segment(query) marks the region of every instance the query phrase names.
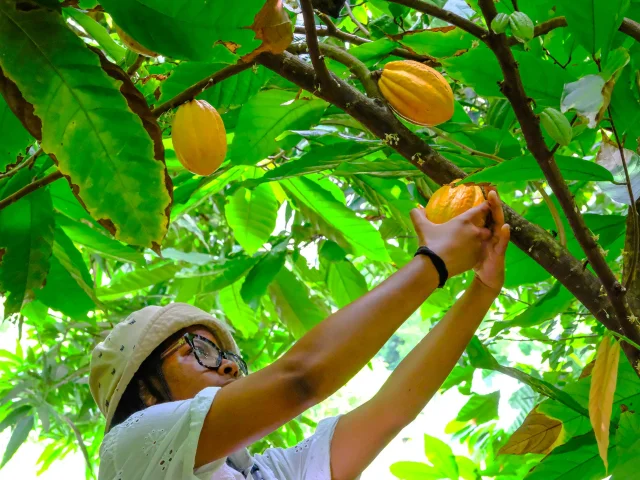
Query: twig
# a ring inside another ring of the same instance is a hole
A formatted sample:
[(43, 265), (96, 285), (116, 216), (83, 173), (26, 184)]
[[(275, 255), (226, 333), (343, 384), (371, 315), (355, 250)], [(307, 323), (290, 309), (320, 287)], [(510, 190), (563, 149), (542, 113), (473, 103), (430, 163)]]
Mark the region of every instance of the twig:
[(38, 156), (43, 153), (41, 146), (33, 155), (23, 162), (16, 167), (3, 174), (0, 174), (0, 180), (7, 178), (12, 176), (19, 171), (24, 168), (29, 167), (34, 163)]
[(144, 56), (139, 54), (134, 63), (127, 69), (127, 73), (130, 77), (134, 75), (144, 62), (145, 58)]
[(395, 3), (409, 7), (428, 15), (438, 18), (458, 27), (476, 37), (482, 39), (484, 39), (488, 33), (488, 31), (471, 21), (449, 11), (422, 0), (389, 0), (390, 3)]
[(208, 88), (248, 69), (253, 66), (254, 62), (244, 63), (240, 62), (221, 69), (210, 76), (198, 82), (176, 96), (153, 109), (152, 113), (156, 118), (168, 111), (194, 98)]
[(52, 390), (55, 390), (69, 383), (82, 376), (90, 371), (90, 364), (80, 368), (71, 373), (51, 387)]
[(629, 18), (625, 18), (622, 23), (619, 29), (621, 32), (633, 38), (640, 43), (640, 23), (636, 22), (636, 21)]
[(560, 215), (555, 205), (549, 196), (546, 192), (543, 186), (537, 180), (532, 182), (538, 192), (539, 192), (547, 206), (554, 221), (557, 231), (559, 238), (560, 244), (564, 247), (566, 247), (566, 235), (564, 225), (560, 217)]
[(496, 338), (496, 340), (501, 341), (529, 342), (555, 343), (565, 341), (571, 341), (579, 339), (594, 338), (600, 338), (602, 335), (582, 335), (584, 336), (563, 337), (556, 339), (531, 339), (527, 338), (523, 339), (507, 338), (506, 337), (500, 338)]
[(86, 462), (88, 470), (90, 471), (92, 470), (92, 466), (89, 454), (85, 444), (84, 443), (81, 433), (77, 427), (74, 423), (69, 417), (65, 415), (61, 415), (62, 420), (69, 425), (72, 430), (82, 452)]
[(637, 209), (636, 205), (627, 163), (624, 152), (624, 148), (614, 123), (611, 107), (609, 105), (608, 110), (609, 118), (614, 136), (618, 147), (625, 175), (625, 179), (629, 197), (630, 199), (630, 208), (633, 219), (633, 240), (631, 244), (635, 246), (632, 250), (632, 254), (628, 277), (624, 282), (625, 289), (628, 289), (635, 274), (635, 269), (637, 264), (640, 245), (640, 228)]
[[(505, 35), (489, 32), (486, 42), (498, 59), (504, 78), (500, 85), (501, 90), (510, 102), (519, 122), (529, 150), (536, 159), (561, 206), (577, 239), (586, 255), (588, 260), (600, 281), (615, 312), (615, 322), (622, 331), (635, 341), (640, 336), (629, 322), (630, 312), (624, 295), (625, 291), (607, 263), (602, 251), (587, 227), (551, 153), (545, 143), (538, 119), (529, 104), (529, 99), (526, 95), (515, 59), (507, 43)], [(486, 23), (490, 25), (497, 12), (494, 0), (480, 0), (479, 5), (485, 18)], [(638, 354), (632, 351), (633, 358)]]
[[(330, 89), (334, 83), (320, 52), (318, 40), (316, 33), (315, 21), (313, 8), (311, 0), (300, 0), (300, 5), (302, 12), (305, 27), (307, 43), (312, 64), (319, 83), (322, 89)], [(312, 91), (317, 89), (315, 87)]]
[(23, 197), (42, 187), (47, 185), (63, 177), (62, 173), (58, 169), (56, 171), (36, 181), (31, 183), (0, 201), (0, 211), (19, 200)]
[(369, 31), (360, 23), (354, 15), (351, 8), (349, 0), (345, 1), (345, 8), (347, 12), (348, 15), (355, 24), (357, 27), (365, 36), (370, 37), (371, 35)]
[[(360, 80), (368, 96), (372, 98), (382, 98), (377, 84), (366, 65), (355, 57), (351, 55), (346, 51), (336, 46), (322, 43), (319, 48), (323, 55), (335, 60), (348, 67), (351, 72)], [(290, 46), (287, 50), (296, 54), (308, 52), (308, 45), (304, 43), (298, 43)]]
[(440, 129), (432, 126), (428, 128), (435, 132), (437, 136), (441, 137), (448, 142), (459, 147), (474, 156), (478, 156), (490, 159), (500, 163), (505, 160), (495, 155), (476, 150), (450, 137), (447, 133)]

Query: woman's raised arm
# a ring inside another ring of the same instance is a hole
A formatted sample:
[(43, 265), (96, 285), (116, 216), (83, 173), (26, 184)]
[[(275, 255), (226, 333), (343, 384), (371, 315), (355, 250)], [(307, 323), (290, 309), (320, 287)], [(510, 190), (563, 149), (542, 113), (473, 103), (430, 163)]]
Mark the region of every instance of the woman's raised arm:
[[(397, 329), (428, 297), (438, 285), (438, 274), (429, 258), (419, 255), (388, 279), (356, 301), (333, 314), (312, 329), (281, 358), (268, 367), (224, 387), (217, 395), (208, 414), (201, 433), (196, 458), (196, 467), (225, 456), (262, 438), (301, 413), (334, 393), (367, 364)], [(427, 220), (423, 209), (415, 209), (411, 215), (421, 245), (426, 245), (443, 259), (451, 277), (472, 268), (478, 261), (484, 241), (491, 237), (491, 231), (476, 227), (472, 221), (477, 217), (485, 217), (491, 207), (485, 202), (444, 224), (436, 225)]]

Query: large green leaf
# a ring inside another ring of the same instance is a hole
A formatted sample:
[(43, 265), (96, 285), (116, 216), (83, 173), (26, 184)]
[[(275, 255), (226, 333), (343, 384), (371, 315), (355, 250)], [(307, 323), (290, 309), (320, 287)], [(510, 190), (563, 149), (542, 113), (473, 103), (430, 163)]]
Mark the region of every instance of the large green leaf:
[(353, 302), (363, 295), (368, 291), (366, 280), (353, 264), (347, 260), (342, 260), (330, 263), (328, 271), (328, 285), (333, 298), (337, 305), (341, 308)]
[(205, 2), (194, 0), (134, 0), (123, 2), (119, 0), (102, 0), (100, 3), (122, 29), (142, 45), (155, 52), (174, 58), (203, 61), (209, 61), (216, 44), (226, 42), (235, 43), (238, 47), (237, 54), (245, 54), (254, 50), (261, 43), (255, 39), (254, 32), (246, 27), (251, 25), (255, 16), (264, 3), (264, 0), (245, 0), (239, 8), (232, 7), (223, 0), (213, 0)]
[(390, 470), (393, 475), (402, 480), (439, 480), (442, 478), (439, 471), (435, 468), (424, 463), (411, 461), (402, 461), (394, 463), (390, 466)]
[(34, 426), (34, 415), (29, 415), (20, 419), (13, 430), (10, 438), (4, 453), (0, 467), (1, 468), (11, 459), (21, 445), (26, 441), (29, 434)]
[(467, 402), (458, 413), (456, 420), (463, 422), (473, 421), (476, 424), (481, 424), (496, 418), (498, 414), (498, 405), (501, 392), (497, 391), (486, 395), (473, 394)]
[(235, 164), (253, 164), (277, 152), (278, 146), (277, 138), (288, 129), (306, 129), (317, 123), (327, 107), (326, 102), (319, 100), (295, 99), (296, 92), (272, 89), (263, 91), (253, 97), (242, 107), (236, 128), (236, 134), (230, 147), (228, 158)]
[(611, 47), (613, 38), (622, 23), (630, 4), (630, 0), (583, 0), (579, 2), (567, 1), (558, 3), (558, 12), (566, 17), (569, 31), (575, 36), (578, 41), (591, 55), (596, 55), (599, 51), (605, 59)]
[(219, 300), (222, 310), (234, 328), (238, 330), (245, 338), (249, 338), (257, 333), (260, 319), (258, 314), (245, 303), (241, 295), (242, 281), (238, 281), (233, 284), (222, 289), (219, 293)]
[(326, 318), (330, 313), (323, 304), (322, 306), (312, 300), (308, 287), (294, 274), (285, 268), (282, 268), (273, 282), (269, 285), (269, 294), (278, 314), (280, 320), (286, 325), (296, 338), (300, 338), (309, 330), (314, 326)]
[[(48, 189), (39, 189), (0, 211), (0, 292), (5, 292), (4, 312), (6, 316), (19, 312), (23, 305), (33, 299), (34, 292), (42, 286), (49, 270), (49, 258), (51, 254), (54, 234), (54, 223), (52, 203)], [(26, 185), (33, 176), (26, 168), (9, 179), (4, 185), (0, 184), (0, 199), (5, 198)]]
[[(485, 169), (478, 173), (466, 177), (463, 182), (487, 182), (498, 184), (507, 182), (544, 180), (545, 176), (533, 156), (527, 156), (513, 159)], [(555, 160), (565, 180), (604, 181), (613, 181), (613, 175), (605, 168), (593, 162), (571, 157), (556, 155)]]
[(458, 480), (459, 476), (458, 464), (457, 463), (450, 446), (438, 438), (425, 434), (424, 437), (424, 447), (425, 455), (429, 461), (440, 473), (440, 478)]
[(140, 268), (126, 273), (122, 273), (114, 278), (106, 287), (97, 288), (97, 293), (100, 298), (108, 299), (128, 293), (137, 291), (147, 287), (167, 281), (173, 278), (177, 272), (181, 270), (181, 267), (172, 263), (167, 263), (148, 269), (144, 269)]
[(277, 275), (285, 264), (286, 256), (286, 250), (281, 251), (272, 251), (266, 254), (248, 273), (243, 284), (240, 292), (244, 302), (254, 309), (258, 306), (260, 298), (266, 293), (269, 285)]
[[(497, 60), (492, 51), (484, 46), (479, 46), (462, 55), (443, 60), (443, 65), (450, 76), (472, 87), (479, 95), (493, 97), (502, 96), (499, 85), (502, 80), (502, 74)], [(552, 106), (557, 107), (563, 91), (564, 84), (571, 80), (570, 75), (559, 66), (550, 61), (544, 60), (530, 52), (515, 51), (514, 55), (516, 59), (527, 95), (536, 100), (537, 104), (541, 106)]]
[(278, 202), (270, 186), (265, 184), (259, 186), (252, 190), (241, 188), (236, 191), (225, 205), (225, 213), (229, 226), (233, 229), (236, 240), (246, 251), (250, 255), (258, 251), (269, 238), (275, 227), (278, 209)]
[(450, 57), (470, 49), (474, 40), (472, 35), (456, 27), (450, 27), (442, 29), (427, 30), (415, 32), (408, 32), (398, 41), (403, 45), (420, 54), (433, 56), (437, 58)]
[[(70, 31), (58, 13), (41, 8), (19, 10), (11, 0), (0, 0), (0, 40), (5, 55), (0, 56), (0, 67), (17, 85), (26, 100), (34, 105), (35, 113), (42, 121), (42, 146), (45, 152), (56, 156), (60, 171), (70, 177), (86, 207), (94, 218), (111, 227), (117, 238), (127, 243), (152, 247), (161, 243), (168, 225), (167, 211), (171, 200), (166, 184), (166, 170), (160, 152), (154, 152), (154, 144), (138, 115), (130, 110), (130, 106), (142, 113), (147, 106), (139, 103), (137, 90), (130, 83), (125, 85), (111, 77), (101, 68), (100, 58), (86, 47), (85, 43)], [(129, 105), (120, 90), (121, 86), (127, 92)], [(115, 75), (118, 68), (112, 65), (109, 71)], [(155, 120), (145, 117), (145, 122), (151, 124)]]
[(126, 54), (126, 49), (117, 44), (103, 26), (88, 15), (74, 8), (67, 8), (63, 11), (71, 17), (92, 37), (93, 37), (109, 56), (117, 63), (123, 62)]
[(336, 200), (329, 192), (312, 180), (303, 177), (283, 180), (280, 183), (294, 201), (296, 206), (303, 209), (307, 216), (315, 216), (309, 220), (319, 221), (320, 231), (326, 224), (340, 232), (342, 238), (333, 239), (342, 247), (353, 251), (355, 256), (364, 255), (371, 260), (382, 261), (389, 261), (389, 256), (379, 232), (367, 221), (359, 217), (350, 209)]
[(31, 136), (13, 113), (1, 95), (0, 96), (0, 132), (2, 132), (2, 141), (0, 144), (0, 174), (4, 173), (10, 166), (16, 163), (20, 154), (23, 159), (26, 155), (26, 148), (31, 139)]

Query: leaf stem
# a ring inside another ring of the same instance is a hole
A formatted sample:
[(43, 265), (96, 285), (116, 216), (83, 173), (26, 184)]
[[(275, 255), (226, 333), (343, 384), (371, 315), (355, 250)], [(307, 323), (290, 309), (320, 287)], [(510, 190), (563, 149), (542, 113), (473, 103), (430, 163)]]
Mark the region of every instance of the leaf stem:
[(445, 132), (437, 127), (431, 126), (429, 129), (435, 132), (437, 136), (452, 144), (457, 146), (475, 156), (478, 156), (490, 159), (500, 163), (504, 162), (504, 159), (495, 155), (476, 150), (452, 138)]
[(564, 225), (560, 217), (559, 212), (550, 197), (546, 192), (544, 188), (540, 182), (534, 181), (532, 183), (538, 192), (539, 192), (547, 206), (553, 219), (558, 233), (560, 244), (564, 247), (566, 247), (566, 235)]
[(19, 171), (24, 168), (29, 168), (34, 163), (38, 156), (43, 153), (41, 146), (35, 153), (16, 167), (3, 174), (0, 174), (0, 180), (10, 177), (14, 175)]
[(127, 73), (130, 77), (133, 76), (142, 65), (145, 59), (144, 55), (139, 54), (133, 64), (127, 69)]

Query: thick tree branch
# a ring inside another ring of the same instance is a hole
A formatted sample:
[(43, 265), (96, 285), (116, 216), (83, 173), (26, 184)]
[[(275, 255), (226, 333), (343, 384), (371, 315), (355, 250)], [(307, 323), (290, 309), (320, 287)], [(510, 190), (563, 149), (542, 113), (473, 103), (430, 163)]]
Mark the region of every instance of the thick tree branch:
[(0, 211), (36, 190), (49, 184), (63, 177), (62, 173), (57, 170), (56, 171), (36, 181), (31, 183), (0, 201)]
[[(365, 64), (344, 50), (332, 45), (322, 43), (318, 45), (322, 54), (347, 66), (352, 73), (360, 80), (368, 96), (372, 98), (383, 98), (378, 88), (377, 82), (373, 78), (370, 71)], [(298, 43), (291, 46), (286, 50), (293, 54), (308, 53), (308, 45), (304, 43)]]
[(245, 63), (240, 62), (224, 68), (216, 72), (210, 76), (198, 82), (176, 96), (153, 109), (152, 113), (156, 118), (168, 111), (194, 98), (208, 88), (246, 70), (254, 65), (254, 62)]
[[(529, 99), (525, 92), (515, 59), (507, 43), (506, 35), (489, 33), (486, 42), (498, 59), (504, 79), (500, 86), (502, 92), (510, 102), (519, 122), (529, 150), (536, 159), (561, 206), (577, 239), (596, 274), (600, 280), (615, 312), (616, 320), (614, 324), (619, 323), (624, 334), (634, 341), (640, 340), (640, 335), (630, 324), (628, 318), (632, 315), (625, 299), (624, 289), (608, 265), (601, 249), (586, 225), (550, 151), (546, 145), (539, 123), (539, 119), (529, 105)], [(493, 0), (480, 0), (479, 5), (485, 18), (486, 23), (490, 24), (497, 13)]]
[[(316, 34), (316, 28), (313, 8), (311, 0), (300, 0), (300, 4), (302, 12), (305, 27), (307, 43), (311, 60), (319, 82), (322, 89), (330, 89), (333, 85), (333, 80), (320, 52), (318, 38)], [(317, 89), (313, 88), (312, 91)]]
[(488, 34), (488, 31), (471, 21), (449, 11), (422, 0), (387, 0), (392, 3), (395, 3), (409, 7), (428, 15), (438, 18), (458, 27), (476, 37), (482, 39)]
[[(325, 99), (352, 116), (436, 182), (444, 184), (466, 176), (464, 172), (436, 152), (419, 137), (404, 126), (386, 106), (379, 99), (370, 99), (344, 81), (336, 79), (338, 88), (328, 91), (314, 92), (319, 97)], [(612, 317), (613, 313), (608, 302), (600, 294), (601, 283), (588, 270), (550, 235), (544, 230), (522, 218), (507, 206), (504, 207), (507, 219), (512, 228), (512, 241), (521, 249), (561, 282), (601, 322), (609, 329), (615, 330), (619, 327)], [(263, 54), (258, 58), (259, 62), (305, 90), (314, 91), (315, 74), (311, 65), (286, 52), (282, 55)]]

